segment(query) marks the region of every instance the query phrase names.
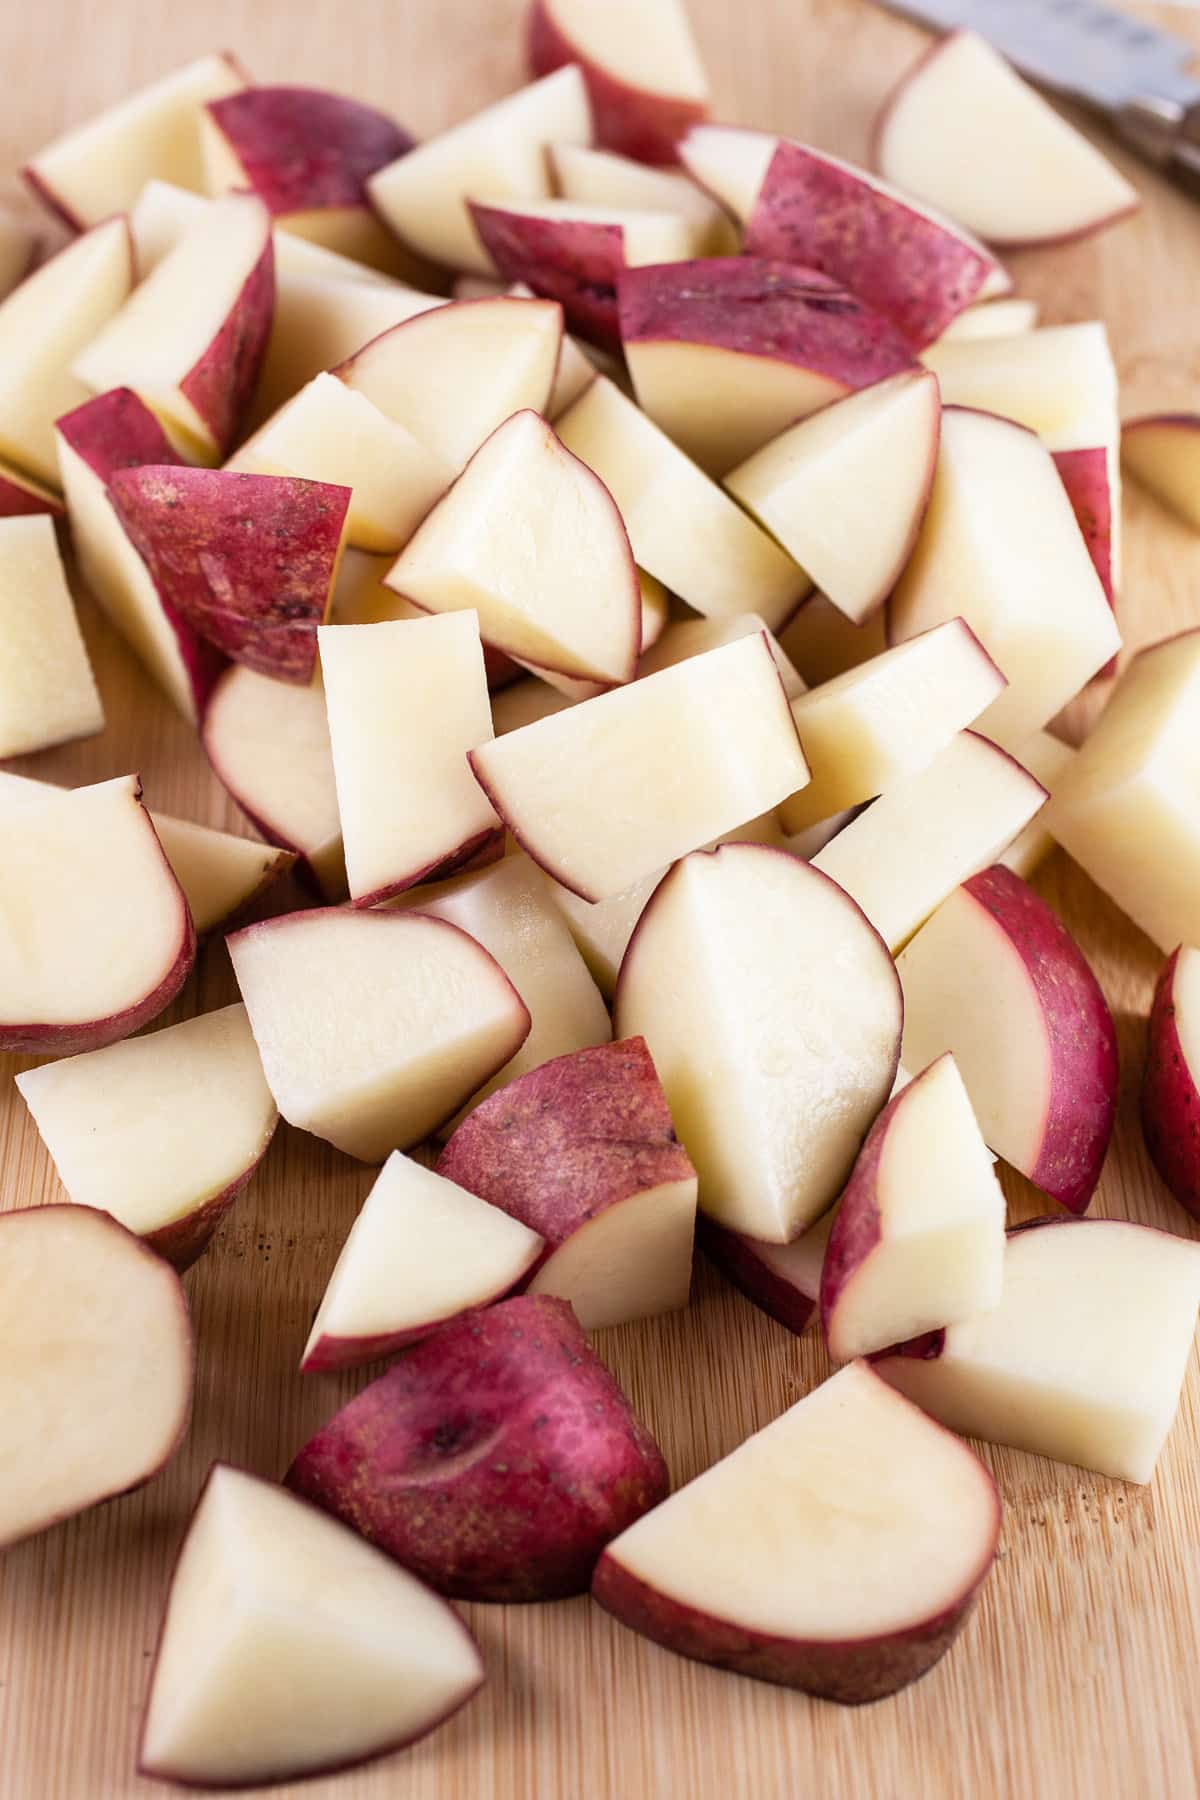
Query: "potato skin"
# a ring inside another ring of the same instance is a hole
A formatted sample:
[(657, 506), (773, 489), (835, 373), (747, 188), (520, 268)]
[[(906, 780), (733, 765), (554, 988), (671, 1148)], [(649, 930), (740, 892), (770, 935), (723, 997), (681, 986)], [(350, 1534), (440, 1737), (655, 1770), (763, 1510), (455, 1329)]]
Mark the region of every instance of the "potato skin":
[(1200, 1219), (1200, 1097), (1185, 1058), (1177, 1027), (1174, 983), (1180, 952), (1177, 948), (1166, 962), (1158, 977), (1149, 1021), (1147, 1058), (1140, 1097), (1140, 1115), (1144, 1140), (1153, 1165), (1175, 1198), (1195, 1218)]
[(444, 1594), (468, 1600), (520, 1602), (553, 1599), (586, 1592), (604, 1544), (666, 1496), (670, 1480), (661, 1453), (588, 1343), (568, 1303), (552, 1297), (524, 1295), (452, 1322), (409, 1351), (341, 1411), (301, 1450), (285, 1477), (286, 1485), (333, 1514)]

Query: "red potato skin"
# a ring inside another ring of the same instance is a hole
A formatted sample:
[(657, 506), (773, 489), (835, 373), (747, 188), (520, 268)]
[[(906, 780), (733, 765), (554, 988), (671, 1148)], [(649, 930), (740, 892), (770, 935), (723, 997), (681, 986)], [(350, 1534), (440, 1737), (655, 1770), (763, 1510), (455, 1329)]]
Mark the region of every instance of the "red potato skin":
[(1008, 937), (1020, 956), (1043, 1011), (1051, 1048), (1052, 1080), (1038, 1160), (1026, 1174), (1035, 1185), (1075, 1215), (1086, 1212), (1099, 1180), (1115, 1121), (1119, 1071), (1117, 1039), (1112, 1016), (1100, 986), (1077, 944), (1055, 913), (1022, 879), (1001, 865), (995, 865), (963, 883), (964, 889)]
[(673, 1652), (756, 1679), (799, 1690), (844, 1705), (863, 1705), (888, 1697), (927, 1673), (951, 1646), (965, 1624), (993, 1560), (1000, 1527), (1000, 1502), (995, 1496), (995, 1530), (976, 1579), (956, 1604), (904, 1631), (868, 1639), (833, 1642), (795, 1642), (720, 1620), (647, 1587), (605, 1551), (598, 1563), (591, 1589), (593, 1600), (630, 1629)]
[(263, 200), (273, 217), (320, 208), (366, 205), (365, 181), (373, 172), (407, 153), (416, 140), (384, 113), (356, 101), (319, 88), (279, 85), (254, 87), (208, 102), (206, 109), (244, 170), (247, 185)]
[[(1112, 492), (1108, 475), (1107, 454), (1103, 446), (1053, 452), (1053, 458), (1109, 604), (1116, 612), (1116, 601), (1112, 562)], [(1117, 671), (1115, 658), (1099, 673), (1109, 676)]]
[[(176, 998), (194, 967), (197, 947), (196, 934), (186, 900), (161, 846), (158, 852), (177, 894), (179, 911), (179, 943), (177, 953), (156, 987), (135, 1004), (107, 1018), (69, 1023), (27, 1023), (0, 1021), (0, 1052), (61, 1057), (98, 1049), (132, 1035), (160, 1014)], [(148, 830), (154, 832), (148, 814), (144, 815)]]
[(1148, 1051), (1140, 1098), (1140, 1116), (1144, 1141), (1154, 1167), (1177, 1201), (1193, 1218), (1200, 1219), (1200, 1094), (1186, 1059), (1178, 1030), (1174, 982), (1180, 953), (1178, 948), (1168, 959), (1158, 977), (1148, 1026)]
[(489, 866), (503, 857), (506, 827), (499, 825), (476, 834), (448, 856), (402, 876), (366, 894), (352, 898), (354, 908), (368, 909), (424, 883), (445, 879)]
[(851, 390), (914, 367), (911, 346), (891, 322), (825, 274), (770, 257), (745, 255), (642, 267), (622, 272), (618, 286), (619, 322), (624, 343), (662, 341), (712, 346), (811, 369)]
[(552, 0), (535, 0), (529, 23), (529, 64), (536, 77), (548, 74), (569, 63), (579, 63), (590, 98), (598, 145), (652, 165), (670, 164), (676, 161), (676, 144), (692, 126), (708, 118), (708, 105), (635, 88), (617, 79), (585, 57), (559, 29), (553, 17)]
[(753, 1304), (796, 1336), (802, 1335), (812, 1321), (818, 1300), (782, 1278), (762, 1261), (755, 1249), (755, 1239), (728, 1230), (701, 1214), (697, 1215), (697, 1242), (704, 1253), (727, 1280)]
[[(190, 1427), (193, 1407), (196, 1360), (196, 1339), (185, 1290), (176, 1278), (178, 1308), (188, 1350), (188, 1391), (175, 1436), (159, 1462), (132, 1485), (97, 1496), (79, 1511), (88, 1510), (134, 1492), (152, 1480), (166, 1468), (182, 1445)], [(79, 1207), (69, 1202), (53, 1202), (49, 1207), (15, 1209), (0, 1216), (4, 1218), (18, 1217), (23, 1212), (58, 1210), (87, 1213), (113, 1231), (120, 1232), (158, 1265), (165, 1263), (150, 1246), (107, 1213), (91, 1207)], [(69, 1511), (53, 1515), (23, 1537), (0, 1541), (0, 1552), (52, 1528), (77, 1514)], [(4, 1229), (0, 1224), (0, 1246)]]
[(275, 304), (274, 247), (268, 228), (261, 253), (215, 338), (180, 384), (180, 390), (211, 431), (222, 458), (233, 448), (243, 419), (251, 403), (269, 339)]
[(479, 236), (505, 281), (524, 283), (541, 297), (560, 302), (570, 329), (609, 350), (619, 351), (621, 342), (616, 296), (618, 278), (625, 264), (622, 226), (582, 220), (551, 219), (473, 202), (467, 202)]
[(7, 471), (0, 466), (0, 518), (46, 514), (57, 520), (65, 517), (65, 509), (61, 501), (54, 498), (46, 498), (27, 487), (15, 471)]
[(558, 1246), (607, 1208), (663, 1184), (692, 1179), (696, 1172), (675, 1134), (668, 1106), (645, 1039), (634, 1037), (569, 1053), (530, 1070), (490, 1096), (461, 1123), (444, 1148), (435, 1171), (505, 1212), (542, 1236), (547, 1248), (529, 1273), (531, 1277)]
[(325, 483), (220, 470), (149, 465), (116, 472), (108, 485), (109, 500), (163, 595), (193, 627), (233, 660), (274, 678), (308, 685), (317, 664), (317, 630), (327, 615), (344, 540), (351, 490)]
[[(487, 1679), (480, 1655), (480, 1674), (478, 1684), (453, 1707), (411, 1735), (373, 1748), (361, 1756), (312, 1768), (299, 1777), (292, 1771), (276, 1771), (254, 1780), (238, 1778), (238, 1791), (266, 1788), (282, 1782), (309, 1778), (319, 1775), (332, 1777), (406, 1749), (443, 1725), (474, 1698)], [(182, 1768), (153, 1765), (145, 1760), (144, 1741), (148, 1710), (148, 1700), (139, 1740), (137, 1774), (153, 1780), (201, 1791), (228, 1791), (231, 1783), (206, 1780)], [(176, 1555), (167, 1589), (167, 1599), (152, 1660), (147, 1695), (152, 1692), (159, 1659), (170, 1596), (187, 1536), (186, 1531)], [(193, 1517), (217, 1468), (235, 1466), (218, 1461), (211, 1466), (193, 1512)], [(465, 1622), (455, 1613), (460, 1628), (478, 1655), (478, 1644)]]
[(585, 1593), (603, 1545), (665, 1496), (670, 1482), (662, 1454), (591, 1347), (566, 1301), (525, 1294), (453, 1321), (409, 1351), (338, 1414), (302, 1449), (285, 1477), (285, 1484), (341, 1519), (445, 1595), (475, 1600), (527, 1602)]
[[(156, 417), (131, 389), (121, 388), (99, 395), (56, 421), (56, 431), (107, 487), (118, 470), (150, 464), (185, 467)], [(213, 688), (227, 660), (183, 618), (159, 590), (160, 600), (189, 677), (198, 715), (201, 719)]]
[(191, 1267), (207, 1247), (226, 1214), (245, 1190), (255, 1174), (275, 1133), (277, 1119), (253, 1162), (236, 1180), (192, 1211), (156, 1230), (145, 1234), (143, 1241), (181, 1274)]
[(998, 265), (964, 239), (897, 200), (880, 193), (849, 170), (842, 169), (802, 145), (780, 141), (745, 231), (743, 248), (747, 255), (774, 257), (817, 270), (841, 282), (892, 321), (916, 351), (931, 343), (978, 294)]

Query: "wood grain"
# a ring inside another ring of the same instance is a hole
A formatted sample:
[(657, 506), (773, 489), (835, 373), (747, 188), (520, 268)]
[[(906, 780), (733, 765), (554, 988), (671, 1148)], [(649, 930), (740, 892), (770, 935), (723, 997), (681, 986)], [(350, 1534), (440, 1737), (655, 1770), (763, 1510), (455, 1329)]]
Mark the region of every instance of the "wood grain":
[[(1177, 1426), (1150, 1487), (1135, 1488), (1019, 1453), (986, 1449), (1006, 1502), (1002, 1557), (963, 1640), (926, 1680), (889, 1702), (851, 1712), (686, 1663), (628, 1634), (584, 1600), (554, 1606), (466, 1609), (485, 1649), (491, 1680), (481, 1699), (421, 1747), (368, 1770), (277, 1791), (311, 1800), (756, 1800), (811, 1791), (828, 1800), (957, 1796), (1183, 1800), (1200, 1790), (1200, 1732), (1194, 1695), (1200, 1652), (1200, 1374), (1192, 1365)], [(133, 1775), (137, 1726), (168, 1568), (205, 1470), (216, 1455), (276, 1476), (305, 1437), (357, 1384), (294, 1374), (310, 1317), (370, 1173), (285, 1126), (253, 1186), (188, 1282), (201, 1347), (195, 1424), (186, 1450), (153, 1486), (12, 1551), (0, 1561), (0, 1794), (7, 1800), (121, 1800), (155, 1791)], [(515, 86), (521, 78), (521, 0), (354, 0), (319, 7), (286, 0), (210, 0), (195, 9), (154, 0), (41, 0), (0, 10), (0, 65), (8, 76), (0, 127), (0, 167), (9, 168), (55, 133), (185, 58), (224, 44), (262, 79), (323, 82), (387, 108), (424, 134)], [(723, 117), (785, 130), (851, 156), (863, 154), (873, 108), (923, 39), (861, 0), (690, 0)], [(604, 1334), (600, 1347), (662, 1443), (677, 1482), (690, 1477), (804, 1393), (828, 1371), (816, 1336), (793, 1340), (702, 1269), (688, 1314)], [(1069, 249), (1014, 258), (1021, 289), (1042, 300), (1047, 321), (1099, 316), (1108, 321), (1125, 381), (1125, 411), (1200, 402), (1200, 210), (1133, 166), (1148, 199), (1139, 219)], [(141, 770), (150, 804), (220, 826), (239, 823), (192, 739), (85, 601), (84, 618), (111, 724), (103, 738), (18, 765), (70, 783)], [(1149, 1170), (1134, 1116), (1155, 950), (1060, 855), (1041, 879), (1095, 965), (1119, 1020), (1124, 1068), (1120, 1128), (1094, 1210), (1196, 1235)], [(1129, 496), (1125, 626), (1131, 647), (1200, 619), (1200, 542), (1137, 494)], [(0, 1092), (0, 1204), (15, 1207), (57, 1197), (57, 1177), (8, 1079)], [(235, 996), (226, 953), (210, 945), (170, 1021)], [(1045, 1209), (1019, 1181), (1008, 1182), (1015, 1217)], [(1076, 729), (1099, 697), (1075, 707)], [(1179, 29), (1189, 15), (1159, 7)]]

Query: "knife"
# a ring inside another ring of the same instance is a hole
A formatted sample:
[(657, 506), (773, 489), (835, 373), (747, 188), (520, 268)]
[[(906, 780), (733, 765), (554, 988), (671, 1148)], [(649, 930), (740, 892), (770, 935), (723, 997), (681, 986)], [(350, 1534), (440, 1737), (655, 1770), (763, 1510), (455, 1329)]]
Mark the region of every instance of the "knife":
[(1116, 132), (1147, 160), (1195, 193), (1200, 193), (1200, 80), (1188, 71), (1200, 52), (1186, 41), (1096, 0), (883, 0), (891, 8), (937, 30), (968, 29), (985, 38), (1034, 82), (1103, 114)]

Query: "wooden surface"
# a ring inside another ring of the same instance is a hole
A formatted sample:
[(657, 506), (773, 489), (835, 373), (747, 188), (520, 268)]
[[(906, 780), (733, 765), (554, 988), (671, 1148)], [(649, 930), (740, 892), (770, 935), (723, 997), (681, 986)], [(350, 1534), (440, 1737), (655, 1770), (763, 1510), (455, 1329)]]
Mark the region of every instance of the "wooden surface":
[[(489, 1687), (455, 1722), (412, 1751), (354, 1774), (278, 1791), (320, 1800), (763, 1800), (779, 1797), (1013, 1800), (1186, 1800), (1200, 1788), (1196, 1686), (1200, 1655), (1200, 1376), (1194, 1358), (1177, 1425), (1150, 1487), (1131, 1487), (1016, 1452), (984, 1449), (1005, 1499), (1004, 1549), (964, 1638), (928, 1678), (890, 1701), (852, 1712), (687, 1663), (630, 1635), (584, 1599), (548, 1607), (466, 1609), (489, 1663)], [(294, 1374), (312, 1311), (371, 1173), (283, 1126), (258, 1178), (188, 1282), (200, 1344), (196, 1417), (188, 1444), (167, 1473), (146, 1490), (51, 1532), (0, 1559), (0, 1793), (4, 1800), (117, 1800), (154, 1791), (133, 1775), (137, 1728), (168, 1568), (205, 1469), (217, 1455), (276, 1476), (307, 1436), (359, 1383)], [(260, 79), (323, 82), (386, 107), (423, 134), (519, 84), (521, 0), (208, 1), (194, 9), (157, 0), (12, 0), (0, 10), (0, 166), (8, 168), (61, 129), (184, 59), (216, 45), (234, 49)], [(873, 109), (922, 36), (858, 0), (690, 0), (723, 115), (861, 156)], [(677, 1482), (699, 1471), (822, 1379), (828, 1367), (815, 1334), (797, 1342), (701, 1268), (688, 1314), (604, 1334), (600, 1347), (662, 1444)], [(1200, 210), (1146, 175), (1147, 208), (1135, 222), (1072, 248), (1013, 259), (1022, 289), (1043, 301), (1047, 321), (1100, 316), (1109, 324), (1125, 382), (1124, 411), (1200, 402)], [(84, 616), (111, 725), (103, 738), (17, 765), (72, 784), (140, 769), (151, 805), (236, 829), (238, 819), (184, 728), (85, 602)], [(1135, 1102), (1155, 952), (1060, 855), (1041, 879), (1095, 964), (1119, 1022), (1124, 1069), (1120, 1126), (1094, 1211), (1192, 1231), (1150, 1172), (1136, 1128)], [(1129, 499), (1125, 622), (1130, 646), (1200, 620), (1200, 543), (1137, 494)], [(22, 1064), (4, 1058), (0, 1113), (0, 1204), (19, 1207), (58, 1196), (55, 1172), (7, 1076)], [(235, 997), (225, 951), (212, 944), (167, 1022)], [(1046, 1210), (1010, 1180), (1014, 1217)]]

